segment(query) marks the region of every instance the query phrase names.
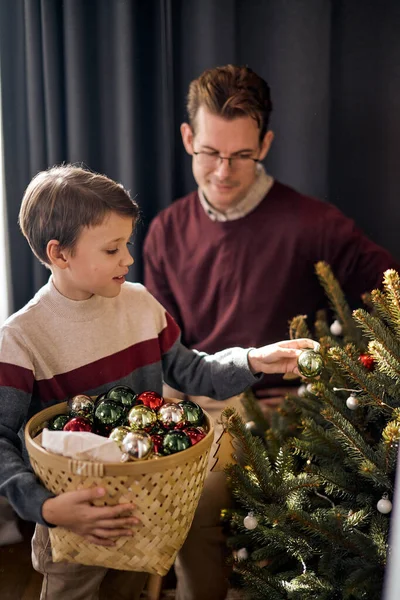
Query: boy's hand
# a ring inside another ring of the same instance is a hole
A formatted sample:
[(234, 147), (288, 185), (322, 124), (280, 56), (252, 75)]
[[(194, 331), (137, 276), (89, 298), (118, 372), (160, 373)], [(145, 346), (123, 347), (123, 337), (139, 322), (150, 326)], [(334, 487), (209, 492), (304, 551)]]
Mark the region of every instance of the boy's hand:
[(91, 505), (91, 501), (102, 497), (105, 493), (104, 488), (94, 488), (71, 492), (66, 492), (45, 501), (42, 506), (42, 517), (50, 524), (64, 527), (84, 537), (90, 542), (105, 546), (115, 546), (114, 538), (133, 535), (131, 527), (140, 523), (138, 518), (132, 516), (132, 510), (136, 507), (132, 504), (123, 504), (99, 507)]
[(250, 368), (253, 373), (264, 373), (268, 374), (277, 373), (287, 373), (289, 372), (299, 374), (297, 366), (297, 358), (303, 350), (309, 348), (318, 351), (320, 346), (318, 342), (305, 338), (282, 341), (259, 348), (250, 350), (248, 354), (248, 360)]

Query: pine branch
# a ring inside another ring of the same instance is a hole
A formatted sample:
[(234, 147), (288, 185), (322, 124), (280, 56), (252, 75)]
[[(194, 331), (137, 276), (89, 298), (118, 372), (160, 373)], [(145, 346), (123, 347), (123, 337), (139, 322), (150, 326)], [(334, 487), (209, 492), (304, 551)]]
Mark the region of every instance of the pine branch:
[[(384, 391), (376, 381), (374, 377), (362, 367), (358, 360), (355, 360), (354, 354), (356, 353), (355, 346), (349, 345), (344, 348), (332, 348), (329, 353), (331, 357), (335, 360), (342, 370), (344, 372), (348, 375), (352, 382), (351, 386), (360, 389), (377, 407), (384, 408), (381, 399)], [(361, 397), (359, 394), (358, 396), (359, 400)]]
[(289, 324), (289, 339), (306, 338), (311, 338), (313, 337), (309, 329), (306, 320), (308, 315), (298, 315), (291, 320)]
[(400, 372), (400, 345), (389, 329), (377, 318), (370, 315), (364, 309), (358, 309), (352, 313), (356, 322), (360, 325), (366, 336), (373, 340), (373, 343), (376, 343), (383, 348), (386, 354), (390, 355), (398, 366), (398, 372)]
[(333, 434), (343, 446), (345, 451), (347, 448), (348, 457), (346, 462), (352, 462), (359, 473), (367, 478), (371, 479), (377, 487), (385, 491), (392, 490), (392, 483), (384, 471), (384, 465), (380, 464), (379, 456), (376, 455), (353, 426), (335, 410), (331, 407), (328, 407), (322, 411), (323, 416), (335, 427), (332, 430)]
[(319, 280), (327, 296), (333, 311), (342, 325), (344, 337), (359, 344), (361, 343), (361, 336), (353, 321), (351, 311), (338, 282), (334, 276), (330, 267), (326, 262), (320, 261), (315, 266), (315, 270)]
[(400, 336), (400, 278), (398, 273), (394, 269), (390, 269), (384, 272), (383, 285), (387, 303), (389, 307), (390, 321), (397, 336)]
[(376, 361), (379, 370), (384, 373), (389, 377), (397, 380), (400, 379), (400, 364), (398, 358), (393, 356), (389, 350), (382, 343), (377, 340), (369, 342), (368, 348), (369, 352), (373, 357)]

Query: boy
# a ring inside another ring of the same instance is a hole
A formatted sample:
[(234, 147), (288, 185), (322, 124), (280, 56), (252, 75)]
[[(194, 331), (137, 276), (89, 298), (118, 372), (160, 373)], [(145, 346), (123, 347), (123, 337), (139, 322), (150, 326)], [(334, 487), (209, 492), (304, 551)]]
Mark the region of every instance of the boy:
[[(118, 384), (131, 386), (136, 392), (152, 389), (161, 393), (163, 381), (190, 394), (199, 394), (222, 398), (238, 393), (256, 381), (259, 373), (296, 371), (297, 358), (301, 348), (314, 347), (312, 340), (287, 341), (257, 349), (233, 348), (211, 356), (181, 346), (179, 328), (158, 302), (140, 284), (124, 283), (133, 260), (128, 250), (139, 208), (122, 186), (107, 178), (67, 164), (38, 174), (30, 183), (23, 198), (19, 219), (21, 229), (35, 256), (52, 271), (49, 281), (26, 306), (7, 320), (0, 332), (0, 445), (2, 460), (0, 470), (0, 490), (21, 517), (37, 523), (33, 544), (33, 564), (44, 576), (41, 599), (95, 599), (107, 569), (52, 562), (47, 526), (63, 526), (99, 545), (113, 545), (119, 536), (132, 535), (139, 520), (132, 512), (135, 506), (127, 504), (111, 507), (95, 507), (90, 502), (105, 493), (101, 488), (53, 495), (38, 482), (30, 468), (23, 447), (23, 427), (27, 419), (45, 407), (62, 401), (78, 393), (97, 395)], [(124, 585), (126, 596), (132, 598), (133, 584), (138, 598), (145, 574), (121, 574), (142, 580)]]

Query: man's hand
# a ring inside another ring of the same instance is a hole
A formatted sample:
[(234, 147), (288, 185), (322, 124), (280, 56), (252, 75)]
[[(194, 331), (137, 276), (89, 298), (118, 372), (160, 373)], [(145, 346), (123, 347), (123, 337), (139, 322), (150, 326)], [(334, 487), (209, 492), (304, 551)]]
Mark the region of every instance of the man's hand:
[(45, 501), (42, 506), (42, 515), (45, 521), (51, 524), (64, 527), (84, 537), (90, 542), (105, 546), (115, 546), (114, 538), (134, 535), (131, 527), (140, 523), (138, 518), (132, 516), (132, 511), (136, 507), (132, 504), (121, 504), (113, 506), (96, 507), (91, 504), (92, 501), (104, 496), (105, 492), (103, 488), (94, 487), (89, 489), (71, 492), (66, 492)]
[(248, 360), (250, 368), (253, 373), (264, 373), (268, 374), (279, 373), (292, 373), (299, 374), (297, 364), (298, 357), (303, 350), (309, 348), (318, 351), (320, 347), (319, 343), (307, 338), (301, 338), (299, 339), (282, 341), (259, 348), (250, 350), (248, 354)]

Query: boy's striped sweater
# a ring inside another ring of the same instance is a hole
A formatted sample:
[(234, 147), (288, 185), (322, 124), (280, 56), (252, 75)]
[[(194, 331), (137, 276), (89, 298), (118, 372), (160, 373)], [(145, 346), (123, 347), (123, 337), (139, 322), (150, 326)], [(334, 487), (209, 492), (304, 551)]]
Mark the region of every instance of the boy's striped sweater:
[(202, 395), (223, 399), (241, 392), (257, 380), (248, 367), (247, 355), (248, 349), (234, 348), (210, 355), (185, 348), (180, 341), (180, 331), (175, 322), (153, 296), (140, 284), (124, 283), (117, 298), (94, 296), (84, 301), (73, 301), (59, 294), (51, 279), (26, 306), (7, 320), (0, 332), (0, 494), (7, 496), (12, 506), (23, 519), (44, 523), (41, 512), (42, 503), (52, 495), (38, 481), (30, 468), (23, 442), (23, 426), (31, 416), (44, 408), (80, 393), (97, 395), (118, 384), (131, 386), (137, 393), (150, 389), (161, 393), (163, 380), (173, 387), (193, 395)]

